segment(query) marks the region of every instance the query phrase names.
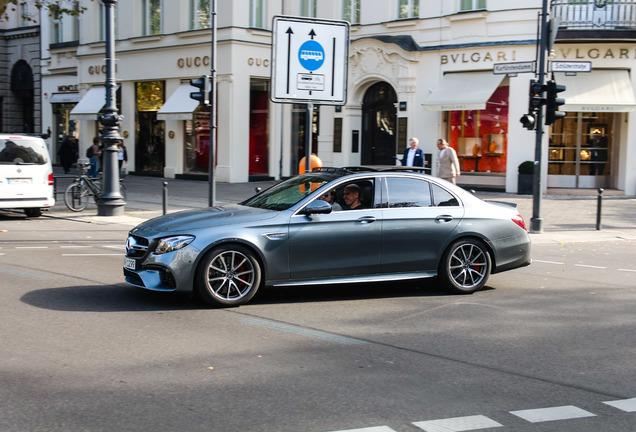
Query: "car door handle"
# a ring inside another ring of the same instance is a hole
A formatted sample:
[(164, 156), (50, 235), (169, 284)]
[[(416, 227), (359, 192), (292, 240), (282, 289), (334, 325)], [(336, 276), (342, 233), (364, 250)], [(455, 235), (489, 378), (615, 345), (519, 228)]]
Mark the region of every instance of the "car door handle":
[(371, 216), (366, 216), (364, 217), (358, 218), (356, 222), (359, 223), (364, 224), (368, 224), (372, 223), (376, 221), (376, 218)]
[(453, 220), (453, 216), (449, 215), (440, 215), (435, 218), (436, 221), (449, 222)]

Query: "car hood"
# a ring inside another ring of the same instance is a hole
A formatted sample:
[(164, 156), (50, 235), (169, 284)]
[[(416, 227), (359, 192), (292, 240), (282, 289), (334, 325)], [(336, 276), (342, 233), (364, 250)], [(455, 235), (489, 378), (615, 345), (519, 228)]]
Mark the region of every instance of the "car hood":
[(131, 230), (131, 234), (148, 237), (163, 233), (185, 234), (194, 230), (208, 227), (235, 224), (251, 223), (268, 219), (276, 216), (280, 212), (230, 204), (232, 205), (218, 206), (209, 208), (183, 211), (157, 217), (144, 222)]

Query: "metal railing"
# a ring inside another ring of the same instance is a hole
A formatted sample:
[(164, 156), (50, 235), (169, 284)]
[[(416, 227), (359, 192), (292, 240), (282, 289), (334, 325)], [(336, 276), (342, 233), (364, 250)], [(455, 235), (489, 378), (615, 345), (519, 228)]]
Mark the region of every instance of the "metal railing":
[(636, 30), (636, 0), (551, 0), (551, 15), (559, 20), (559, 30)]

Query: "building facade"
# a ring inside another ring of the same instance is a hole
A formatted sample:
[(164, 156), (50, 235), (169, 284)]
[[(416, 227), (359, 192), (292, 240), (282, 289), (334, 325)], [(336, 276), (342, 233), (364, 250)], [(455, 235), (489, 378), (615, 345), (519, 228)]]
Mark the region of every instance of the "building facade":
[(41, 119), (40, 64), (40, 28), (38, 23), (39, 15), (37, 10), (33, 5), (26, 4), (19, 6), (7, 5), (6, 16), (0, 20), (0, 76), (4, 78), (0, 80), (0, 130), (4, 132), (23, 133), (42, 133)]
[[(542, 0), (517, 0), (514, 5), (502, 0), (255, 0), (217, 0), (217, 45), (211, 49), (210, 0), (137, 0), (118, 3), (116, 14), (116, 68), (118, 109), (124, 119), (120, 130), (129, 152), (128, 170), (136, 174), (207, 179), (210, 141), (209, 112), (191, 99), (189, 80), (210, 73), (213, 56), (216, 60), (216, 180), (235, 182), (295, 175), (305, 151), (305, 130), (311, 125), (311, 150), (328, 166), (395, 165), (412, 136), (417, 136), (435, 175), (437, 158), (436, 139), (445, 137), (460, 155), (462, 173), (457, 183), (517, 192), (518, 164), (534, 158), (535, 134), (523, 128), (518, 119), (528, 111), (528, 90), (532, 72), (513, 76), (492, 73), (495, 64), (535, 61), (538, 17)], [(549, 76), (568, 88), (564, 93), (566, 118), (557, 121), (545, 134), (543, 166), (546, 186), (579, 188), (608, 187), (636, 195), (636, 172), (629, 167), (636, 165), (636, 124), (633, 65), (636, 59), (636, 3), (631, 0), (552, 0), (552, 12), (561, 22), (550, 58), (554, 60), (591, 62), (591, 71), (576, 76), (554, 71)], [(97, 116), (105, 102), (104, 29), (101, 3), (81, 0), (87, 10), (77, 18), (67, 17), (59, 22), (42, 18), (42, 127), (51, 126), (57, 146), (66, 133), (79, 137), (81, 152), (100, 134)], [(312, 17), (350, 21), (347, 103), (342, 106), (316, 105), (312, 114), (301, 104), (271, 102), (272, 18), (277, 15)]]

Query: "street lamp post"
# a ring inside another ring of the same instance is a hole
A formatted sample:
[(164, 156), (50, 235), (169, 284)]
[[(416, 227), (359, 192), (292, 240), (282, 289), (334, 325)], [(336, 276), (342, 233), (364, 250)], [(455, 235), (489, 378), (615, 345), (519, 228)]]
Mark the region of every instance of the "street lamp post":
[(101, 138), (103, 145), (103, 171), (102, 192), (97, 200), (98, 216), (118, 216), (124, 213), (125, 202), (120, 192), (119, 185), (118, 150), (117, 145), (122, 138), (119, 134), (119, 126), (123, 117), (117, 114), (115, 90), (116, 91), (114, 59), (115, 46), (114, 35), (114, 9), (118, 0), (103, 0), (105, 15), (106, 79), (105, 83), (106, 95), (106, 102), (103, 114), (99, 115), (99, 120), (103, 127), (103, 132)]

